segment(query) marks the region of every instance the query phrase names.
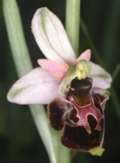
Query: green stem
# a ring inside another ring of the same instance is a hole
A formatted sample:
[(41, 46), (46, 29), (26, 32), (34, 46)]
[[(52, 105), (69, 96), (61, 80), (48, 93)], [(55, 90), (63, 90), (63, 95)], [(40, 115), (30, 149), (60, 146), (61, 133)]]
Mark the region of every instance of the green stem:
[[(89, 44), (89, 45), (93, 51), (93, 52), (98, 63), (102, 65), (104, 68), (105, 66), (105, 64), (100, 57), (100, 56), (96, 48), (97, 47), (95, 47), (90, 35), (86, 26), (82, 20), (81, 22), (81, 27), (84, 34)], [(111, 95), (113, 103), (114, 104), (116, 113), (119, 119), (120, 119), (120, 105), (119, 100), (113, 87), (112, 85), (111, 91)]]
[(61, 136), (58, 131), (54, 130), (55, 129), (51, 128), (51, 131), (54, 136), (54, 147), (56, 151), (55, 150), (57, 157), (58, 158), (59, 158), (57, 163), (70, 163), (71, 161), (70, 152), (71, 151), (67, 149), (69, 148), (67, 148), (61, 144), (60, 140), (61, 138)]
[(77, 55), (79, 51), (79, 42), (80, 34), (79, 36), (80, 32), (80, 8), (81, 0), (66, 0), (66, 30), (68, 34), (69, 39), (70, 39), (72, 46), (74, 49), (76, 53)]
[(15, 0), (3, 0), (3, 5), (4, 15), (7, 31), (11, 48), (14, 61), (15, 65), (17, 71), (19, 76), (21, 76), (28, 72), (32, 69), (32, 64), (29, 55), (28, 49), (26, 47), (26, 41), (24, 37), (22, 25), (21, 20), (19, 13), (18, 8), (16, 4)]
[(45, 146), (49, 156), (51, 163), (58, 163), (59, 157), (56, 156), (56, 152), (55, 150), (57, 149), (53, 148), (54, 146), (54, 137), (53, 133), (52, 136), (50, 130), (48, 123), (49, 125), (48, 118), (45, 111), (43, 106), (41, 105), (31, 105), (30, 108), (31, 113), (33, 118), (36, 125), (36, 127), (41, 138)]
[[(22, 26), (21, 17), (20, 19), (19, 9), (15, 0), (3, 0), (3, 10), (6, 26), (7, 32), (14, 61), (17, 72), (19, 76), (22, 76), (28, 72), (32, 69), (32, 63), (30, 59), (29, 54), (26, 43)], [(31, 105), (30, 107), (31, 113), (33, 117), (35, 123), (38, 130), (38, 132), (42, 139), (48, 153), (51, 163), (57, 163), (56, 155), (55, 154), (55, 150), (53, 144), (54, 138), (53, 134), (51, 137), (51, 134), (48, 123), (48, 119), (46, 115), (45, 111), (42, 106), (38, 105)]]
[(77, 54), (79, 54), (79, 50), (80, 40), (79, 42), (80, 34), (80, 14), (81, 0), (66, 0), (66, 30), (72, 46), (76, 53)]

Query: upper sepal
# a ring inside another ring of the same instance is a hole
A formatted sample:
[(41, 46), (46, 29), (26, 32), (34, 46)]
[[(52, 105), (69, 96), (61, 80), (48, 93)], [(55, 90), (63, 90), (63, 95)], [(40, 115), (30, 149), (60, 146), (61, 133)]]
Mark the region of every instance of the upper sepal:
[(49, 59), (57, 62), (60, 63), (68, 62), (69, 63), (73, 62), (74, 59), (75, 61), (75, 53), (71, 46), (66, 33), (62, 24), (58, 17), (47, 8), (45, 7), (41, 7), (43, 8), (38, 9), (35, 13), (32, 20), (32, 31), (36, 41), (41, 50), (45, 56)]

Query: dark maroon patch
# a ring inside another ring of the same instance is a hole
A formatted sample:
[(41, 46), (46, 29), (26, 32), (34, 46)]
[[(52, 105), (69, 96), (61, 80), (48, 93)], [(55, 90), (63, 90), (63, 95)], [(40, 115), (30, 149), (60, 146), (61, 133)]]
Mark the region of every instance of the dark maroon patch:
[(77, 116), (77, 111), (74, 109), (73, 109), (70, 114), (69, 119), (76, 123), (77, 121), (78, 123), (79, 118)]
[(100, 145), (101, 140), (102, 136), (102, 132), (101, 132), (94, 130), (93, 131), (91, 134), (88, 134), (84, 128), (85, 127), (71, 127), (66, 125), (64, 129), (64, 130), (61, 140), (64, 145), (69, 148), (76, 149), (84, 151), (86, 151), (90, 149), (99, 145)]
[(90, 149), (99, 145), (100, 145), (101, 139), (102, 139), (103, 131), (103, 120), (101, 120), (101, 126), (102, 130), (100, 131), (96, 130), (96, 127), (97, 123), (94, 117), (90, 115), (88, 117), (88, 121), (91, 128), (91, 134), (88, 134), (83, 126), (77, 127), (72, 127), (67, 125), (65, 126), (63, 134), (61, 140), (64, 145), (70, 148), (74, 149), (83, 150), (81, 151), (86, 151)]
[(50, 122), (53, 128), (55, 128), (57, 130), (61, 130), (63, 126), (63, 120), (62, 120), (64, 112), (64, 108), (61, 104), (61, 107), (58, 101), (54, 101), (51, 103), (50, 104), (48, 108), (49, 110), (49, 116)]
[(88, 118), (88, 122), (90, 126), (92, 131), (94, 131), (95, 127), (96, 127), (97, 123), (96, 119), (91, 115), (88, 115), (87, 120)]

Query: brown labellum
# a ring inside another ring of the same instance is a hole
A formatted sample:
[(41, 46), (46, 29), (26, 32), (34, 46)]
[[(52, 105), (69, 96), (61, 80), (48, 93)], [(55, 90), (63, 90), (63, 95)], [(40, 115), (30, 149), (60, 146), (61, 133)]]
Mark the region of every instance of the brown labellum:
[(92, 148), (99, 146), (103, 142), (104, 128), (104, 114), (102, 106), (104, 106), (106, 102), (105, 98), (106, 97), (98, 93), (96, 94), (92, 88), (92, 80), (89, 78), (79, 80), (76, 78), (71, 82), (71, 86), (68, 92), (66, 92), (65, 97), (66, 98), (57, 98), (49, 104), (48, 109), (49, 107), (49, 116), (51, 125), (56, 129), (61, 131), (61, 140), (63, 144), (64, 145), (69, 148), (76, 149), (82, 151), (87, 151), (91, 149)]

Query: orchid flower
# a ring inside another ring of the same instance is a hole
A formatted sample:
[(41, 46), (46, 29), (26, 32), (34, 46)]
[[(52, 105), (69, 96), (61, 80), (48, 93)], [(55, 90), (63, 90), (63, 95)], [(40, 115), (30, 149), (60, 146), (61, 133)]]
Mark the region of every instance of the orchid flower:
[(47, 59), (38, 59), (38, 65), (40, 66), (34, 69), (16, 82), (9, 91), (7, 97), (9, 101), (15, 103), (24, 105), (29, 104), (48, 104), (48, 112), (51, 125), (57, 130), (60, 130), (61, 134), (61, 142), (67, 147), (72, 149), (90, 153), (93, 155), (101, 155), (104, 150), (102, 147), (104, 138), (104, 111), (106, 102), (109, 98), (109, 94), (108, 90), (110, 87), (112, 80), (110, 74), (98, 65), (90, 61), (91, 57), (91, 50), (87, 49), (77, 58), (75, 53), (70, 43), (66, 33), (62, 24), (58, 17), (45, 7), (44, 7), (37, 10), (34, 15), (32, 21), (32, 31), (36, 41), (39, 47)]

